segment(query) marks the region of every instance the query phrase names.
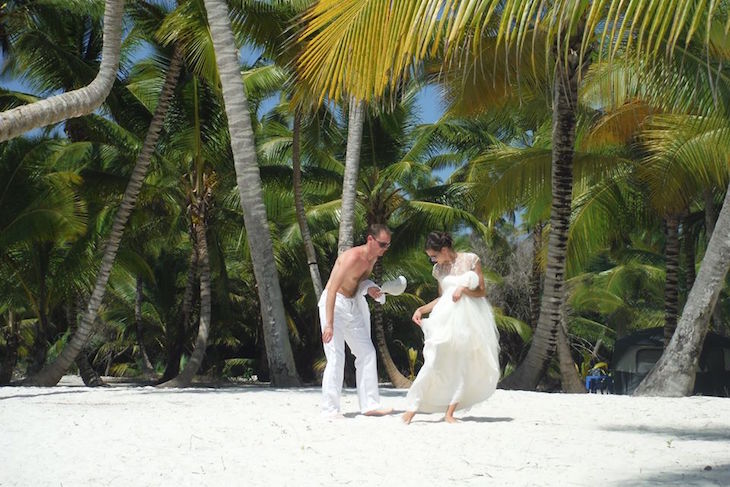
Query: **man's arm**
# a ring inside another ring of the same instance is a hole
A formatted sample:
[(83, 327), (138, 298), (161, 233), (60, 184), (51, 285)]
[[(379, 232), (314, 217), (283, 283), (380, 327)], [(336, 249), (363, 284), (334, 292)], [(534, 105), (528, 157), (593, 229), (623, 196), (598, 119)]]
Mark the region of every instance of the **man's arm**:
[(351, 253), (345, 252), (336, 261), (331, 275), (327, 284), (327, 294), (325, 306), (325, 326), (321, 336), (324, 343), (331, 341), (333, 335), (334, 315), (334, 310), (337, 292), (340, 288), (344, 280), (348, 270), (352, 264), (352, 260)]

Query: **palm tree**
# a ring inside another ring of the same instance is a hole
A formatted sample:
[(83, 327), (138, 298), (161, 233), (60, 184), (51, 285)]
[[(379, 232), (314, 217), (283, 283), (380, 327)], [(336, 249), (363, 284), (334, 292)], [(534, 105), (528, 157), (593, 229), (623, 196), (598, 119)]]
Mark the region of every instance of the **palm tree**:
[[(457, 2), (450, 0), (417, 0), (392, 3), (386, 7), (376, 1), (329, 0), (318, 2), (307, 19), (309, 23), (303, 37), (307, 42), (300, 68), (303, 77), (315, 91), (330, 95), (345, 92), (366, 101), (381, 95), (390, 87), (398, 86), (416, 63), (436, 51), (442, 38), (447, 44), (446, 62), (463, 61), (470, 64), (470, 57), (479, 52), (483, 31), (496, 32), (497, 45), (516, 46), (519, 57), (531, 31), (534, 50), (538, 33), (544, 35), (547, 58), (552, 53), (553, 98), (552, 167), (553, 194), (545, 284), (539, 321), (531, 347), (524, 362), (503, 384), (508, 387), (533, 389), (543, 374), (554, 351), (564, 297), (565, 255), (570, 213), (577, 82), (585, 66), (592, 58), (591, 51), (597, 47), (596, 60), (609, 59), (618, 53), (635, 47), (638, 56), (653, 60), (662, 45), (669, 54), (680, 39), (691, 38), (701, 20), (719, 12), (718, 4), (703, 4), (692, 9), (689, 3), (633, 0), (596, 2), (492, 0)], [(652, 16), (661, 2), (663, 16)]]
[(174, 378), (161, 384), (160, 387), (185, 387), (189, 385), (200, 367), (206, 350), (211, 318), (211, 272), (209, 260), (208, 241), (207, 235), (209, 208), (211, 204), (212, 192), (215, 185), (215, 176), (206, 170), (206, 163), (202, 149), (203, 139), (201, 130), (200, 101), (197, 78), (193, 78), (192, 82), (193, 88), (193, 131), (181, 131), (185, 134), (192, 132), (191, 136), (192, 144), (190, 158), (180, 153), (181, 159), (192, 159), (193, 166), (191, 171), (192, 189), (190, 193), (190, 202), (195, 261), (197, 266), (200, 282), (200, 315), (198, 331), (192, 355), (181, 372)]
[(338, 255), (352, 247), (354, 239), (355, 209), (355, 203), (359, 173), (360, 151), (361, 147), (365, 108), (365, 103), (352, 97), (349, 104), (349, 117), (347, 143), (345, 158), (345, 170), (343, 180), (342, 204), (341, 208), (338, 244)]
[(123, 0), (106, 0), (104, 18), (104, 41), (101, 64), (98, 75), (89, 85), (83, 88), (51, 97), (28, 105), (20, 106), (4, 112), (0, 113), (0, 142), (13, 138), (32, 129), (45, 126), (90, 113), (101, 105), (107, 97), (117, 76), (117, 71), (121, 49), (123, 6)]
[(245, 92), (226, 3), (219, 0), (204, 0), (222, 88), (238, 185), (251, 254), (258, 286), (268, 361), (273, 384), (280, 386), (291, 386), (299, 384), (288, 335), (282, 295), (274, 259), (272, 242), (263, 201), (259, 169), (256, 163), (255, 147)]
[[(298, 16), (311, 4), (313, 0), (301, 0), (293, 2), (273, 2), (254, 0), (241, 3), (237, 16), (236, 31), (263, 49), (262, 55), (274, 62), (262, 71), (275, 71), (280, 81), (269, 87), (268, 92), (272, 90), (284, 92), (290, 97), (292, 88), (297, 89), (297, 82), (288, 68), (296, 54), (297, 45), (289, 42), (289, 30)], [(301, 154), (302, 150), (301, 138), (303, 123), (307, 123), (307, 105), (290, 103), (293, 114), (292, 144), (291, 153), (293, 176), (294, 204), (316, 299), (319, 300), (323, 287), (318, 265), (316, 253), (307, 221), (302, 192)], [(256, 76), (246, 76), (247, 86)]]
[(128, 218), (134, 206), (153, 154), (182, 65), (182, 57), (177, 49), (173, 54), (153, 117), (120, 206), (115, 217), (111, 233), (105, 246), (101, 266), (87, 308), (79, 325), (71, 340), (55, 360), (37, 374), (26, 379), (25, 384), (47, 386), (57, 384), (88, 340), (105, 293), (107, 284)]
[[(709, 323), (708, 313), (712, 314), (715, 302), (723, 286), (722, 269), (710, 269), (705, 266), (709, 258), (715, 264), (722, 263), (723, 250), (712, 256), (709, 244), (702, 263), (706, 274), (704, 285), (710, 283), (716, 287), (698, 292), (699, 279), (694, 279), (681, 320), (685, 327), (682, 333), (667, 333), (676, 322), (678, 249), (675, 217), (704, 204), (706, 215), (712, 214), (714, 205), (712, 193), (727, 186), (729, 178), (726, 163), (728, 151), (728, 120), (725, 96), (719, 95), (727, 89), (727, 77), (722, 68), (725, 56), (714, 46), (723, 39), (711, 37), (710, 48), (712, 58), (703, 60), (704, 47), (691, 42), (682, 49), (684, 59), (655, 69), (644, 69), (644, 76), (620, 77), (628, 98), (639, 98), (654, 110), (637, 118), (639, 139), (648, 154), (636, 173), (646, 186), (652, 206), (667, 217), (667, 266), (665, 335), (669, 344), (656, 370), (647, 376), (645, 384), (637, 389), (636, 394), (673, 395), (688, 395), (693, 391), (694, 371)], [(643, 110), (638, 103), (624, 103), (625, 112)], [(686, 218), (681, 230), (688, 241), (691, 233)], [(714, 235), (712, 218), (707, 218), (706, 233)], [(694, 267), (695, 256), (689, 245), (688, 264)], [(665, 366), (668, 359), (677, 362), (669, 367)], [(694, 274), (693, 267), (688, 274)], [(718, 25), (712, 31), (717, 32)]]
[(86, 251), (90, 246), (86, 238), (88, 217), (88, 209), (80, 195), (80, 180), (77, 162), (66, 168), (62, 162), (65, 153), (79, 155), (78, 145), (55, 139), (28, 140), (22, 138), (0, 145), (0, 165), (4, 182), (0, 197), (0, 271), (3, 276), (2, 306), (15, 314), (8, 321), (11, 340), (20, 339), (18, 323), (34, 317), (32, 342), (26, 345), (31, 356), (30, 372), (35, 372), (41, 369), (46, 359), (48, 344), (57, 329), (52, 316), (55, 309), (78, 287), (84, 288), (85, 281), (84, 266), (89, 264)]
[(310, 231), (306, 218), (306, 214), (303, 202), (302, 190), (301, 151), (301, 143), (300, 139), (302, 124), (302, 118), (300, 110), (296, 110), (294, 116), (292, 138), (292, 162), (293, 178), (292, 178), (297, 220), (305, 247), (305, 251), (316, 298), (318, 302), (323, 291), (323, 286), (317, 262), (317, 258)]

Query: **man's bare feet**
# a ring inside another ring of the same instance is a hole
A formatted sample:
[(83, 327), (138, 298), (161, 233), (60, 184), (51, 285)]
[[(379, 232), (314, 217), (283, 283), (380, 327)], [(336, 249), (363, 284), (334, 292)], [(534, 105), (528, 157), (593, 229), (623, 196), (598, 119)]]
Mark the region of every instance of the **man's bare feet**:
[(453, 424), (461, 422), (458, 419), (452, 416), (445, 416), (444, 419), (445, 422)]
[(406, 425), (410, 424), (412, 420), (416, 413), (415, 411), (406, 411), (402, 416), (402, 420)]
[(394, 410), (391, 408), (385, 408), (381, 409), (377, 409), (368, 411), (364, 413), (362, 413), (366, 416), (382, 416), (389, 415)]

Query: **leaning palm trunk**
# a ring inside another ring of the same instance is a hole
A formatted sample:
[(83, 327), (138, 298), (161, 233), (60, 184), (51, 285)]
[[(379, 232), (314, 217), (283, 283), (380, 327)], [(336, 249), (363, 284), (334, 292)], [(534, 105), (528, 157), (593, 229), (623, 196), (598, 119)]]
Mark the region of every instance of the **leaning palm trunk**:
[[(87, 350), (82, 350), (76, 357), (74, 361), (77, 367), (84, 384), (89, 387), (98, 387), (106, 385), (101, 377), (96, 371), (91, 364)], [(75, 324), (77, 320), (78, 310), (83, 307), (84, 297), (77, 297), (75, 303), (69, 303), (65, 306), (68, 325)]]
[(199, 198), (193, 206), (193, 226), (196, 238), (198, 271), (200, 278), (200, 316), (198, 332), (193, 352), (185, 366), (178, 376), (157, 386), (160, 387), (185, 387), (189, 386), (202, 363), (206, 351), (211, 319), (211, 282), (206, 233), (206, 207), (208, 203), (210, 194), (209, 189), (204, 196)]
[(529, 324), (533, 330), (536, 328), (539, 318), (540, 308), (539, 304), (541, 291), (542, 272), (540, 264), (540, 255), (542, 251), (543, 237), (543, 222), (538, 222), (535, 226), (532, 233), (533, 247), (533, 257), (531, 273), (529, 283), (529, 312), (530, 319)]
[(352, 247), (354, 240), (354, 230), (355, 204), (357, 192), (357, 184), (359, 176), (359, 164), (364, 118), (364, 102), (352, 98), (350, 102), (348, 129), (348, 135), (345, 162), (345, 171), (343, 179), (343, 189), (338, 244), (338, 255)]
[(123, 197), (122, 202), (115, 216), (112, 229), (104, 250), (101, 266), (98, 273), (96, 282), (86, 310), (75, 333), (56, 360), (47, 366), (36, 375), (30, 377), (24, 382), (28, 385), (49, 386), (56, 384), (74, 361), (88, 339), (106, 291), (106, 287), (128, 218), (136, 202), (164, 121), (182, 64), (181, 54), (176, 47), (172, 58), (156, 109), (151, 122), (143, 145)]
[(558, 328), (558, 333), (557, 348), (560, 372), (562, 390), (567, 393), (585, 393), (586, 391), (573, 361), (570, 349), (570, 343), (565, 324), (563, 321)]
[(685, 259), (685, 285), (686, 289), (691, 289), (696, 278), (696, 271), (695, 267), (696, 261), (696, 251), (695, 244), (696, 236), (695, 232), (691, 230), (689, 219), (687, 215), (685, 222), (683, 234), (683, 243)]
[(306, 218), (302, 195), (301, 162), (300, 156), (301, 150), (300, 138), (301, 128), (301, 113), (299, 109), (295, 110), (294, 118), (292, 148), (293, 184), (295, 207), (297, 219), (305, 249), (305, 252), (317, 301), (319, 301), (323, 288), (321, 277), (318, 266), (316, 254), (311, 235)]
[(730, 191), (728, 191), (699, 270), (695, 283), (690, 291), (682, 314), (672, 339), (657, 363), (635, 391), (634, 395), (678, 397), (692, 394), (694, 387), (696, 369), (713, 310), (723, 286), (727, 272), (730, 267)]
[[(708, 242), (714, 231), (715, 223), (717, 219), (713, 193), (711, 189), (707, 189), (703, 192), (703, 196), (705, 203), (705, 208), (704, 212), (705, 216), (705, 232)], [(722, 318), (719, 307), (715, 307), (712, 318), (712, 323), (716, 332), (724, 336), (726, 335), (726, 330)]]
[(514, 372), (505, 378), (499, 385), (504, 388), (533, 390), (543, 376), (555, 351), (558, 330), (561, 320), (561, 308), (564, 301), (564, 281), (566, 254), (572, 199), (572, 170), (576, 125), (578, 54), (576, 50), (572, 50), (566, 61), (561, 54), (557, 57), (554, 79), (552, 145), (552, 200), (546, 272), (538, 322), (527, 356)]
[(121, 46), (123, 10), (124, 0), (106, 0), (105, 5), (103, 36), (103, 47), (99, 72), (93, 81), (86, 87), (59, 95), (27, 105), (22, 106), (0, 113), (0, 142), (6, 141), (30, 130), (88, 114), (97, 108), (106, 100), (115, 80), (119, 62)]
[(97, 372), (93, 368), (86, 352), (82, 350), (76, 357), (74, 361), (79, 370), (79, 373), (85, 385), (89, 387), (98, 387), (106, 385)]
[[(389, 352), (383, 322), (383, 311), (382, 307), (379, 303), (374, 305), (373, 320), (373, 325), (375, 332), (377, 349), (392, 385), (397, 388), (409, 388), (412, 382), (401, 373), (396, 366)], [(382, 275), (382, 258), (378, 258), (374, 271), (374, 275), (377, 281), (381, 281)]]
[(665, 311), (664, 334), (664, 343), (666, 347), (675, 331), (677, 323), (678, 307), (678, 289), (679, 267), (679, 241), (678, 234), (679, 218), (675, 215), (671, 215), (666, 218), (666, 229), (665, 258), (666, 271), (665, 286)]
[(256, 159), (254, 140), (247, 99), (244, 89), (226, 2), (219, 0), (204, 0), (221, 83), (226, 114), (228, 121), (232, 151), (246, 230), (260, 301), (264, 338), (272, 383), (278, 386), (292, 386), (301, 384), (296, 370), (289, 338), (279, 279), (274, 257), (273, 246), (264, 205), (260, 174)]

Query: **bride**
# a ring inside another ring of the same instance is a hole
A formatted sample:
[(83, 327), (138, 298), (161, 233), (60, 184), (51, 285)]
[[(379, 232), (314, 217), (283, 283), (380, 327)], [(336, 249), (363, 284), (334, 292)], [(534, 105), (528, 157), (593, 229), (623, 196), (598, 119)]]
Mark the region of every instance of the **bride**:
[[(472, 253), (453, 251), (451, 235), (444, 232), (431, 232), (426, 239), (426, 253), (434, 264), (433, 273), (439, 284), (439, 297), (415, 310), (412, 320), (423, 329), (424, 337), (424, 364), (406, 396), (406, 410), (402, 420), (408, 425), (417, 412), (436, 412), (445, 410), (445, 421), (455, 423), (454, 410), (467, 408), (487, 399), (495, 390), (500, 373), (499, 362), (499, 337), (491, 307), (486, 299), (484, 281), (478, 256)], [(423, 314), (430, 314), (428, 318), (423, 318)]]

